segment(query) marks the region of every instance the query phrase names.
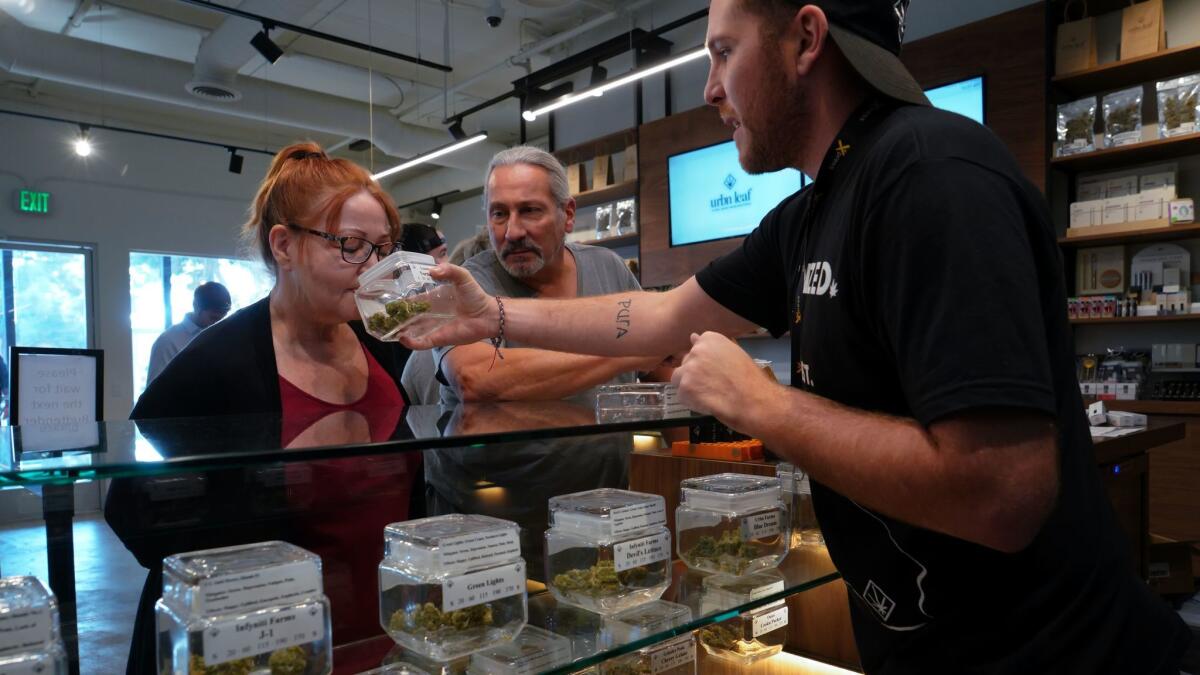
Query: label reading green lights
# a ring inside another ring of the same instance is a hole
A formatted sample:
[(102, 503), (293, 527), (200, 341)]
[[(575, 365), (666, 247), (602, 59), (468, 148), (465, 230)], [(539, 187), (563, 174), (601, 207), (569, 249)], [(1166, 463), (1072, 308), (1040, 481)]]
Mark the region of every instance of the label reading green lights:
[(19, 190), (17, 196), (18, 210), (22, 212), (31, 213), (47, 214), (49, 211), (50, 193), (27, 190)]

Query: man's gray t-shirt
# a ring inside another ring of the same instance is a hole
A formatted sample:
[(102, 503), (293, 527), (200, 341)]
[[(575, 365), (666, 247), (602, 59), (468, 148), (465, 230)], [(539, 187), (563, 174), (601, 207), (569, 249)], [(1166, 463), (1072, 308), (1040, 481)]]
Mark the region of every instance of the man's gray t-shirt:
[[(522, 548), (532, 577), (541, 578), (541, 557), (549, 497), (602, 487), (628, 487), (628, 457), (632, 449), (630, 434), (609, 434), (601, 436), (533, 441), (476, 448), (425, 451), (425, 472), (429, 490), (430, 515), (453, 512), (485, 514), (518, 522), (522, 529)], [(568, 243), (577, 266), (578, 296), (593, 296), (641, 289), (638, 283), (619, 256), (607, 249)], [(535, 293), (504, 271), (492, 249), (476, 255), (464, 264), (487, 293), (504, 297), (535, 297)], [(594, 404), (594, 390), (590, 389), (566, 399), (591, 408)], [(479, 492), (477, 486), (481, 480), (504, 489), (503, 498)], [(454, 407), (460, 400), (451, 387), (442, 386), (442, 404)], [(439, 371), (445, 354), (453, 348), (434, 349), (434, 361)], [(635, 373), (622, 373), (609, 383), (634, 382)], [(501, 349), (524, 346), (507, 340)]]

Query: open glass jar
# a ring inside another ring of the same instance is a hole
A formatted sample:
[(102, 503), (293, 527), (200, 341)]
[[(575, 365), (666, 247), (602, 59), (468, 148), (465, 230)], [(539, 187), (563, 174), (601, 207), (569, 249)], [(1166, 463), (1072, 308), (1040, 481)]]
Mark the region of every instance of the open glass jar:
[(676, 511), (676, 529), (679, 555), (690, 568), (706, 572), (729, 574), (738, 576), (776, 567), (787, 553), (790, 536), (789, 506), (782, 501), (779, 478), (729, 473), (683, 480), (681, 484), (681, 502)]
[(665, 523), (665, 502), (661, 496), (608, 488), (602, 488), (552, 498), (549, 502), (550, 529), (546, 533), (546, 577), (550, 590), (559, 601), (606, 615), (659, 598), (670, 583), (671, 537)]
[(680, 636), (604, 662), (600, 667), (600, 674), (605, 675), (696, 675), (696, 650), (694, 634), (690, 632)]
[(725, 621), (700, 628), (697, 632), (697, 639), (708, 655), (745, 667), (780, 653), (787, 638), (788, 608), (784, 599), (744, 613)]
[(310, 675), (326, 674), (332, 671), (329, 604), (323, 593), (320, 557), (286, 542), (275, 541), (178, 554), (163, 559), (163, 595), (156, 605), (160, 672), (200, 674), (265, 672)]
[(825, 543), (816, 518), (811, 491), (811, 485), (807, 473), (788, 463), (782, 462), (777, 465), (777, 476), (780, 480), (785, 500), (791, 504), (791, 547), (803, 546), (819, 546)]
[(433, 281), (428, 272), (437, 264), (432, 256), (400, 250), (388, 256), (359, 277), (359, 287), (355, 292), (356, 304), (367, 331), (382, 341), (395, 341), (402, 334), (418, 338), (454, 318), (454, 285)]
[(526, 577), (525, 564), (520, 556), (519, 529), (515, 523), (485, 516), (454, 514), (391, 524), (385, 528), (385, 556), (379, 567), (381, 624), (386, 632), (400, 645), (436, 661), (447, 661), (510, 641), (520, 632), (527, 619)]
[(0, 673), (52, 675), (67, 675), (68, 666), (59, 631), (59, 617), (56, 599), (37, 578), (29, 575), (0, 579)]

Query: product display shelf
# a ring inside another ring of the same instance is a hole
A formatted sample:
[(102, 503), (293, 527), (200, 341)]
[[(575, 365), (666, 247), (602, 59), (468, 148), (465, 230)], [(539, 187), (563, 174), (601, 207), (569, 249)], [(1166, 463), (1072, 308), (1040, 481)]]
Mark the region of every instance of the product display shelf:
[(1166, 161), (1189, 155), (1200, 154), (1200, 132), (1171, 138), (1157, 139), (1121, 147), (1100, 149), (1090, 152), (1060, 157), (1053, 157), (1050, 164), (1053, 168), (1074, 172), (1097, 171), (1109, 169), (1130, 167), (1137, 164)]
[(598, 189), (594, 189), (579, 193), (574, 196), (577, 208), (583, 208), (609, 202), (628, 197), (635, 197), (638, 192), (638, 183), (637, 178)]
[(635, 246), (640, 242), (640, 237), (638, 233), (623, 235), (607, 238), (575, 242), (579, 244), (604, 247), (607, 248), (619, 248), (627, 246)]
[(1150, 415), (1200, 415), (1200, 401), (1137, 400), (1129, 401), (1113, 400), (1115, 401), (1105, 401), (1106, 406), (1111, 410), (1117, 410)]
[[(690, 607), (694, 619), (623, 644), (605, 644), (612, 640), (604, 629), (601, 617), (556, 601), (552, 594), (544, 591), (531, 594), (529, 598), (529, 624), (572, 639), (572, 661), (541, 672), (549, 674), (571, 674), (608, 660), (727, 619), (740, 613), (759, 608), (823, 586), (840, 578), (823, 546), (793, 548), (778, 569), (780, 582), (778, 591), (740, 604), (725, 603), (713, 608), (713, 597), (707, 594), (702, 581), (710, 575), (689, 570), (680, 560), (672, 564), (673, 581), (661, 599)], [(367, 640), (334, 647), (334, 665), (340, 671), (350, 665), (354, 672), (375, 667), (404, 653), (385, 635)], [(541, 587), (532, 582), (530, 587)]]
[(1077, 97), (1093, 93), (1109, 91), (1140, 84), (1164, 79), (1197, 69), (1196, 63), (1200, 63), (1200, 42), (1163, 50), (1156, 53), (1124, 60), (1113, 61), (1084, 70), (1058, 75), (1051, 78), (1051, 84), (1070, 96)]
[(1175, 315), (1128, 317), (1112, 317), (1071, 319), (1070, 324), (1075, 325), (1131, 324), (1191, 321), (1200, 321), (1200, 314), (1179, 314)]
[(1193, 238), (1200, 238), (1200, 224), (1181, 224), (1172, 226), (1159, 227), (1151, 229), (1090, 235), (1086, 234), (1080, 236), (1060, 237), (1058, 241), (1063, 248), (1074, 248), (1128, 244), (1135, 244)]

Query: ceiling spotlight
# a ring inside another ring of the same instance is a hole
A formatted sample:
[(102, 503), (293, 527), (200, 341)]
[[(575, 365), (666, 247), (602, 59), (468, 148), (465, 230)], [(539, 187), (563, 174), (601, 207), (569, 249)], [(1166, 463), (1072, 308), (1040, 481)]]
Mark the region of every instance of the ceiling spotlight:
[(80, 133), (74, 144), (74, 152), (80, 157), (87, 157), (92, 153), (93, 149), (89, 139), (87, 125), (80, 125)]
[(267, 24), (263, 24), (263, 30), (257, 33), (249, 42), (269, 63), (274, 64), (280, 59), (284, 52), (278, 45), (271, 40), (268, 34), (270, 28)]
[(367, 139), (357, 139), (350, 142), (347, 147), (354, 152), (363, 152), (367, 150), (371, 147), (371, 142)]
[(463, 140), (468, 137), (463, 128), (461, 118), (453, 122), (448, 128), (448, 132), (454, 140), (459, 141)]
[(436, 220), (440, 219), (442, 207), (440, 202), (437, 198), (433, 198), (433, 203), (430, 214), (431, 218)]
[(228, 170), (230, 173), (241, 174), (242, 172), (244, 157), (239, 155), (236, 148), (228, 148), (230, 155)]
[(608, 75), (607, 69), (602, 66), (598, 63), (592, 65), (590, 80), (590, 85), (593, 86), (603, 83), (607, 79)]

